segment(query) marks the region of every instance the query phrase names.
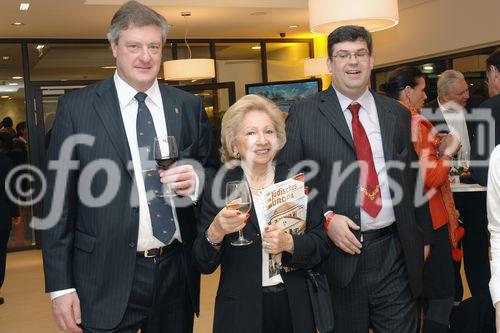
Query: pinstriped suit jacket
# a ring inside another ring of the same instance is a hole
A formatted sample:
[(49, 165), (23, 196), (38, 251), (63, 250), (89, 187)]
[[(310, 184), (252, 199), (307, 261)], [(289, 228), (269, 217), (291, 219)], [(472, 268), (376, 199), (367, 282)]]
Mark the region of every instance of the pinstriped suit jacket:
[[(339, 214), (345, 215), (360, 226), (360, 209), (355, 203), (358, 197), (359, 173), (358, 168), (342, 180), (337, 176), (352, 164), (358, 165), (353, 140), (334, 90), (331, 86), (329, 89), (295, 105), (290, 110), (286, 125), (287, 135), (287, 142), (278, 159), (291, 166), (303, 160), (311, 160), (319, 163), (320, 171), (309, 183), (310, 187), (319, 191), (319, 195), (328, 208)], [(388, 167), (388, 177), (403, 188), (403, 196), (400, 202), (393, 201), (396, 223), (403, 250), (411, 288), (414, 295), (419, 295), (422, 289), (423, 249), (423, 238), (422, 229), (417, 221), (413, 198), (417, 178), (415, 170), (410, 169), (409, 164), (416, 159), (411, 140), (409, 111), (396, 101), (386, 97), (373, 94), (377, 108), (382, 137), (383, 148), (386, 162), (393, 161), (403, 162), (407, 167), (403, 170)], [(350, 282), (357, 267), (358, 257), (347, 254), (330, 242), (331, 254), (323, 263), (323, 267), (333, 285), (342, 288)], [(354, 231), (355, 235), (360, 239), (360, 231)], [(333, 167), (341, 162), (339, 170)]]
[[(138, 234), (139, 217), (137, 203), (131, 205), (131, 196), (137, 196), (134, 186), (133, 168), (129, 167), (131, 156), (121, 115), (114, 80), (112, 78), (60, 97), (47, 160), (57, 160), (64, 141), (73, 134), (88, 134), (95, 138), (93, 146), (77, 145), (72, 152), (72, 159), (79, 162), (78, 170), (70, 172), (64, 195), (54, 196), (56, 172), (50, 169), (46, 173), (48, 188), (44, 203), (46, 216), (54, 202), (63, 201), (63, 213), (54, 227), (42, 232), (44, 267), (47, 292), (75, 287), (81, 302), (82, 319), (84, 326), (106, 329), (116, 326), (123, 316), (132, 286), (136, 256), (136, 245)], [(211, 141), (210, 127), (201, 99), (178, 89), (160, 84), (168, 133), (176, 137), (181, 158), (194, 158), (206, 167), (215, 169), (218, 163)], [(190, 252), (196, 233), (196, 223), (192, 206), (176, 209), (183, 243), (183, 251), (187, 264), (184, 271), (190, 290), (194, 311), (199, 312), (199, 274), (192, 269)], [(99, 208), (90, 207), (84, 204), (77, 194), (78, 181), (91, 186), (90, 190), (94, 197), (101, 196), (109, 181), (119, 181), (119, 190), (110, 202)], [(107, 159), (118, 166), (118, 173), (112, 173), (108, 178), (104, 172), (97, 172), (92, 180), (80, 177), (82, 170), (98, 159)]]

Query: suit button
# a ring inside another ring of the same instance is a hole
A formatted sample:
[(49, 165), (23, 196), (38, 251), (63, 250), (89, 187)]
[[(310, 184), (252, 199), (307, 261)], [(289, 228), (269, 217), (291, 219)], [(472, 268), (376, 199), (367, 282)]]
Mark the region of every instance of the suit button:
[(355, 219), (359, 219), (359, 215), (355, 215)]
[(138, 213), (139, 212), (139, 208), (137, 207), (132, 207), (132, 211), (135, 213)]
[(134, 242), (130, 242), (129, 245), (130, 248), (135, 248), (136, 244)]

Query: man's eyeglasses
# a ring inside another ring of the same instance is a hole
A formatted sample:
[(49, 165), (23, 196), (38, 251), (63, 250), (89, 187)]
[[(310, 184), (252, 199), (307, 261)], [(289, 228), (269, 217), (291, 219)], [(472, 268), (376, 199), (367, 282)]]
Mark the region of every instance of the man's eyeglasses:
[(355, 57), (354, 58), (361, 62), (367, 61), (368, 60), (370, 55), (368, 51), (369, 50), (360, 50), (355, 52), (341, 51), (337, 52), (337, 54), (332, 56), (333, 57), (338, 59), (339, 61), (344, 62), (352, 59), (353, 55)]

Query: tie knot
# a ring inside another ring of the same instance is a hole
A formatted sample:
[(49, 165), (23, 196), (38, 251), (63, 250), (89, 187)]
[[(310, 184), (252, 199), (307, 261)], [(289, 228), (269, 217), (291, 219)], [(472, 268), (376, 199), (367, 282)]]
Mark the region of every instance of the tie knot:
[(348, 106), (348, 108), (351, 112), (354, 117), (358, 117), (359, 112), (361, 105), (358, 103), (353, 103)]
[(147, 96), (148, 95), (142, 92), (138, 92), (135, 96), (135, 99), (140, 103), (144, 103), (145, 100)]

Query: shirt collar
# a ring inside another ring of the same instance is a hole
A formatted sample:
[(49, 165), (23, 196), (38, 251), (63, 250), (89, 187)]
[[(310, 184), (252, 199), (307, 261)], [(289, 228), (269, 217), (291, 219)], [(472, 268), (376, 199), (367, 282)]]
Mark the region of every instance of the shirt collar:
[(356, 102), (360, 104), (362, 108), (363, 108), (368, 111), (367, 107), (369, 104), (371, 94), (368, 88), (367, 87), (365, 91), (357, 100), (353, 100), (347, 97), (340, 92), (336, 89), (334, 88), (338, 98), (340, 106), (343, 111), (346, 111), (348, 106), (354, 102)]
[[(135, 95), (139, 92), (127, 83), (118, 75), (117, 71), (115, 71), (114, 78), (114, 82), (116, 87), (119, 103), (122, 109), (135, 99)], [(159, 89), (159, 85), (157, 80), (155, 80), (152, 86), (145, 92), (150, 100), (157, 106), (160, 106), (162, 103), (161, 94)]]
[(451, 113), (455, 113), (458, 112), (463, 109), (463, 107), (453, 101), (449, 101), (443, 104), (442, 102), (441, 104), (439, 97), (437, 99), (438, 105), (441, 110), (445, 112)]

